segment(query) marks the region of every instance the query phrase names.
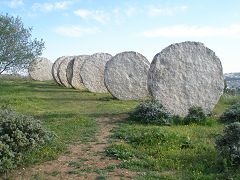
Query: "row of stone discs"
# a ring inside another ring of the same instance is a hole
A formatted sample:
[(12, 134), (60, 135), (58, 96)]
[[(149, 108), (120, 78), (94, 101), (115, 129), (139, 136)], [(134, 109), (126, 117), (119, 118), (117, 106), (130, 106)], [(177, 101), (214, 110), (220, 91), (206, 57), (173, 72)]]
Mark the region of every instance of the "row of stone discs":
[(80, 70), (83, 64), (90, 56), (88, 55), (82, 55), (78, 56), (75, 56), (69, 63), (67, 67), (67, 79), (69, 83), (70, 83), (73, 88), (77, 89), (82, 90), (86, 89), (83, 83), (82, 79), (80, 75)]
[(105, 93), (109, 92), (115, 97), (122, 100), (127, 100), (140, 99), (144, 98), (148, 95), (147, 84), (147, 74), (149, 67), (149, 61), (142, 55), (136, 52), (122, 52), (113, 57), (109, 54), (105, 53), (96, 53), (90, 56), (86, 55), (77, 56), (73, 57), (62, 57), (57, 59), (53, 66), (53, 75), (58, 83), (66, 87), (79, 89), (83, 89), (87, 88), (90, 92)]
[(68, 82), (67, 75), (67, 68), (70, 63), (74, 58), (74, 56), (68, 56), (64, 58), (60, 63), (57, 71), (57, 75), (62, 85), (68, 88), (72, 88), (72, 85)]
[(223, 92), (224, 84), (224, 80), (222, 66), (220, 60), (213, 51), (206, 47), (202, 43), (196, 42), (184, 42), (171, 45), (162, 50), (160, 53), (156, 54), (151, 64), (148, 76), (148, 85), (150, 93), (154, 99), (158, 100), (170, 112), (177, 115), (184, 116), (188, 113), (188, 109), (193, 106), (199, 106), (203, 108), (206, 114), (207, 113), (211, 112), (218, 101)]
[(40, 57), (32, 61), (32, 62), (29, 67), (28, 70), (30, 76), (33, 80), (42, 81), (52, 80), (53, 78), (51, 71), (52, 69), (52, 65), (53, 65), (51, 61), (46, 58)]
[[(184, 116), (188, 113), (188, 109), (193, 106), (200, 106), (204, 109), (206, 113), (211, 111), (219, 99), (223, 91), (224, 84), (222, 67), (219, 59), (214, 52), (206, 47), (202, 43), (194, 42), (184, 42), (171, 45), (164, 49), (154, 57), (149, 69), (149, 61), (142, 55), (135, 52), (123, 52), (118, 54), (113, 57), (105, 53), (99, 53), (89, 56), (81, 56), (75, 57), (70, 60), (66, 60), (66, 63), (62, 63), (63, 67), (59, 69), (65, 72), (66, 81), (73, 87), (85, 87), (92, 92), (105, 92), (109, 91), (112, 95), (118, 99), (125, 100), (142, 99), (149, 95), (148, 90), (154, 99), (160, 101), (167, 110), (173, 114)], [(54, 63), (60, 64), (61, 57)], [(73, 86), (73, 81), (77, 84)]]
[(52, 75), (55, 81), (56, 82), (60, 85), (62, 85), (62, 84), (58, 76), (58, 72), (59, 66), (61, 63), (66, 57), (67, 56), (61, 56), (63, 57), (59, 57), (54, 63), (52, 67)]
[(90, 92), (104, 93), (108, 92), (105, 86), (104, 81), (104, 73), (105, 65), (108, 60), (112, 58), (113, 57), (109, 54), (105, 53), (96, 53), (90, 56), (89, 55), (71, 56), (66, 57), (66, 56), (58, 58), (55, 62), (52, 69), (52, 73), (56, 82), (59, 84), (69, 88), (73, 88), (83, 90), (87, 88)]

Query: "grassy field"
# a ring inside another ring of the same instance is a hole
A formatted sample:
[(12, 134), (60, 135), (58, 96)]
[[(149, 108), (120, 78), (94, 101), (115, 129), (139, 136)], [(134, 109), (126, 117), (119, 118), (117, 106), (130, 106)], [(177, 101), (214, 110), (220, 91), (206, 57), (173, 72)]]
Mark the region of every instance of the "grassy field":
[[(215, 121), (208, 125), (170, 126), (165, 126), (143, 125), (129, 122), (121, 123), (114, 130), (109, 146), (106, 151), (106, 155), (114, 158), (123, 160), (119, 167), (139, 172), (142, 175), (136, 178), (140, 179), (225, 179), (229, 177), (229, 174), (220, 170), (216, 151), (214, 147), (214, 142), (217, 135), (222, 132), (224, 126)], [(79, 91), (72, 89), (67, 89), (59, 86), (52, 82), (39, 82), (18, 78), (0, 78), (0, 105), (9, 105), (18, 112), (36, 117), (42, 121), (44, 126), (55, 133), (57, 137), (54, 142), (45, 146), (26, 153), (24, 159), (23, 166), (27, 166), (54, 159), (66, 151), (69, 144), (75, 144), (94, 141), (95, 135), (98, 130), (98, 125), (95, 120), (98, 117), (109, 117), (129, 113), (140, 103), (136, 101), (120, 101), (113, 98), (108, 94), (104, 94), (90, 93), (86, 91)], [(239, 96), (231, 97), (233, 96), (223, 95), (213, 112), (215, 117), (219, 116), (228, 106), (240, 100)], [(231, 175), (236, 178), (240, 178), (240, 173), (231, 171)]]
[(28, 153), (25, 157), (24, 164), (25, 166), (54, 159), (61, 153), (65, 151), (70, 143), (78, 143), (87, 142), (93, 139), (98, 129), (95, 120), (96, 117), (104, 116), (108, 116), (128, 113), (130, 111), (139, 103), (135, 101), (128, 101), (124, 102), (113, 99), (109, 94), (98, 94), (87, 92), (82, 92), (72, 89), (68, 89), (58, 86), (53, 81), (45, 82), (37, 82), (26, 79), (3, 77), (0, 80), (0, 106), (5, 105), (9, 105), (18, 112), (36, 117), (38, 119), (42, 120), (44, 126), (55, 133), (57, 137), (53, 143)]
[(180, 125), (166, 126), (144, 125), (133, 122), (126, 122), (121, 124), (114, 132), (111, 145), (106, 149), (106, 154), (114, 158), (124, 160), (119, 166), (122, 168), (126, 168), (133, 171), (142, 172), (144, 173), (136, 179), (217, 179), (240, 179), (240, 169), (223, 168), (220, 164), (220, 160), (217, 152), (215, 148), (215, 141), (218, 135), (223, 132), (224, 125), (219, 123), (217, 119), (223, 112), (226, 108), (235, 103), (240, 101), (240, 96), (232, 96), (224, 94), (220, 99), (213, 112), (212, 118), (207, 125), (198, 125), (194, 124), (190, 125)]

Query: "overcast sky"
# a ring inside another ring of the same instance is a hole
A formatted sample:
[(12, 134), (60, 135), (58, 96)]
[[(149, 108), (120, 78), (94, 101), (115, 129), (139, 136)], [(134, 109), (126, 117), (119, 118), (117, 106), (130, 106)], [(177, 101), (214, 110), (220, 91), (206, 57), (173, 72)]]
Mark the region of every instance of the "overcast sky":
[(57, 58), (64, 55), (69, 55), (92, 54), (98, 52), (106, 52), (114, 55), (119, 52), (132, 50), (140, 53), (147, 57), (149, 61), (152, 61), (154, 55), (170, 44), (185, 41), (198, 41), (202, 42), (209, 48), (216, 52), (216, 54), (222, 61), (224, 72), (240, 72), (240, 0), (139, 0), (37, 0), (0, 0), (0, 14), (7, 14), (21, 17), (26, 27), (33, 27), (33, 37), (44, 39), (46, 48), (42, 55), (54, 62)]

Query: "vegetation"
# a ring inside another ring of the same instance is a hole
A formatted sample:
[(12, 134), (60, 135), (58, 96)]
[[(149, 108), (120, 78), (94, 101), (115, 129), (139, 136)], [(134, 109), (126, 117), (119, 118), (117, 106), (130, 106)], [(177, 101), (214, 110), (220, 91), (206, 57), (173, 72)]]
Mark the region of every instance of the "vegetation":
[(171, 124), (171, 119), (172, 117), (163, 106), (163, 105), (159, 103), (160, 102), (154, 100), (150, 100), (150, 101), (143, 102), (135, 108), (135, 109), (130, 115), (129, 119), (134, 121), (142, 123), (153, 124), (166, 125)]
[(193, 123), (198, 124), (204, 124), (208, 123), (211, 118), (210, 118), (206, 115), (201, 107), (196, 107), (194, 106), (190, 108), (188, 113), (186, 117), (183, 118), (179, 116), (173, 115), (172, 115), (164, 108), (162, 104), (155, 100), (148, 100), (141, 103), (135, 108), (133, 112), (130, 113), (129, 120), (132, 121), (139, 123), (145, 124), (166, 125), (174, 125), (172, 124), (179, 125), (181, 124), (188, 125)]
[(5, 71), (16, 71), (20, 69), (21, 70), (27, 67), (32, 60), (36, 57), (41, 55), (44, 47), (44, 43), (43, 40), (37, 41), (39, 40), (35, 39), (32, 40), (31, 35), (32, 28), (25, 28), (23, 24), (23, 23), (19, 17), (16, 18), (7, 14), (5, 15), (1, 15), (0, 13), (0, 42), (1, 40), (0, 47), (0, 74), (1, 74)]
[[(212, 119), (214, 123), (210, 124), (206, 123), (201, 124), (191, 123), (188, 125), (181, 124), (168, 126), (161, 126), (157, 123), (139, 123), (139, 119), (135, 121), (127, 121), (119, 123), (118, 127), (113, 130), (113, 134), (109, 146), (106, 150), (106, 155), (122, 160), (121, 164), (113, 168), (126, 168), (130, 171), (135, 171), (140, 174), (139, 179), (196, 179), (240, 179), (240, 172), (236, 167), (228, 166), (225, 168), (219, 154), (220, 152), (216, 146), (215, 141), (221, 137), (225, 137), (224, 125), (215, 120), (222, 115), (225, 110), (235, 103), (240, 101), (240, 96), (223, 95), (213, 112)], [(54, 132), (56, 135), (53, 141), (41, 147), (37, 147), (23, 154), (22, 166), (26, 166), (50, 160), (57, 158), (60, 154), (65, 152), (69, 144), (76, 143), (85, 143), (93, 140), (98, 128), (95, 119), (99, 117), (114, 116), (135, 111), (134, 108), (140, 104), (136, 101), (118, 101), (108, 94), (100, 94), (63, 88), (52, 82), (37, 82), (26, 79), (11, 77), (2, 77), (0, 80), (0, 106), (7, 104), (20, 113), (33, 116), (35, 118), (40, 119), (44, 128)], [(108, 170), (99, 167), (98, 173), (105, 176)], [(71, 164), (71, 166), (78, 166), (78, 164)], [(73, 173), (79, 172), (77, 168)], [(86, 168), (86, 172), (90, 171)], [(59, 172), (53, 172), (58, 174)]]
[(204, 112), (202, 108), (200, 107), (199, 107), (194, 106), (190, 108), (186, 117), (184, 118), (183, 123), (185, 124), (189, 124), (193, 123), (198, 124), (205, 124), (207, 120), (207, 117)]
[(124, 102), (113, 99), (109, 94), (99, 94), (79, 91), (72, 89), (68, 89), (58, 86), (53, 81), (45, 82), (40, 82), (32, 81), (27, 78), (23, 78), (12, 76), (0, 76), (0, 106), (4, 105), (8, 105), (18, 112), (28, 116), (30, 115), (37, 119), (39, 119), (44, 128), (55, 133), (56, 136), (52, 142), (25, 152), (23, 155), (21, 165), (28, 166), (33, 164), (51, 160), (56, 158), (67, 150), (68, 145), (74, 143), (84, 143), (93, 140), (98, 129), (95, 118), (102, 116), (108, 116), (128, 113), (139, 103), (135, 101), (130, 101)]
[(25, 151), (32, 149), (37, 146), (48, 142), (52, 139), (53, 135), (44, 129), (40, 123), (40, 122), (31, 117), (19, 114), (12, 110), (8, 107), (2, 107), (0, 110), (0, 172), (5, 172), (15, 168), (18, 163), (22, 160), (22, 156)]
[(221, 122), (225, 123), (240, 122), (240, 102), (239, 102), (237, 103), (236, 103), (231, 106), (221, 115), (220, 120)]
[(219, 137), (216, 142), (216, 146), (222, 159), (223, 163), (227, 163), (225, 165), (229, 166), (240, 167), (240, 122), (235, 122), (225, 127), (224, 132), (224, 134)]
[[(214, 140), (217, 135), (222, 129), (222, 125), (217, 125), (213, 127), (196, 125), (182, 126), (161, 126), (149, 125), (147, 126), (136, 124), (123, 123), (119, 128), (114, 131), (114, 135), (113, 137), (115, 142), (111, 145), (107, 151), (118, 152), (110, 155), (118, 159), (122, 151), (126, 154), (130, 153), (132, 158), (127, 157), (123, 163), (119, 166), (140, 172), (157, 172), (158, 178), (166, 178), (183, 179), (185, 178), (190, 179), (211, 177), (213, 175), (217, 175), (217, 161), (216, 163), (217, 153), (214, 146)], [(124, 149), (119, 148), (120, 144), (124, 144), (120, 147), (128, 147)], [(120, 156), (121, 159), (124, 156)]]
[(224, 111), (232, 105), (236, 103), (240, 102), (240, 95), (233, 95), (227, 94), (223, 94), (220, 99), (217, 105), (216, 105), (214, 110), (213, 113), (214, 116), (220, 117)]
[[(230, 106), (240, 99), (239, 97), (235, 97), (224, 95), (214, 110), (212, 117), (206, 116), (201, 108), (197, 107), (190, 108), (187, 116), (182, 120), (181, 118), (175, 121), (175, 125), (169, 126), (160, 126), (152, 124), (145, 125), (137, 123), (127, 122), (123, 123), (116, 129), (114, 131), (112, 143), (106, 150), (106, 154), (114, 158), (124, 160), (119, 166), (119, 167), (128, 169), (139, 172), (145, 172), (143, 179), (223, 179), (240, 178), (240, 173), (230, 165), (226, 166), (229, 168), (224, 168), (222, 159), (220, 162), (222, 152), (224, 155), (225, 159), (229, 159), (230, 154), (239, 160), (239, 155), (233, 154), (233, 149), (228, 149), (228, 142), (231, 143), (232, 147), (239, 149), (236, 136), (240, 136), (236, 129), (232, 128), (231, 133), (231, 137), (228, 132), (228, 140), (226, 140), (226, 129), (224, 135), (221, 136), (224, 127), (216, 119), (223, 112), (225, 108)], [(215, 145), (216, 137), (223, 137), (218, 139), (218, 148), (216, 149)], [(144, 111), (142, 111), (142, 115), (137, 118), (143, 117), (144, 122)], [(158, 115), (151, 113), (156, 117)], [(231, 142), (228, 141), (232, 138)]]

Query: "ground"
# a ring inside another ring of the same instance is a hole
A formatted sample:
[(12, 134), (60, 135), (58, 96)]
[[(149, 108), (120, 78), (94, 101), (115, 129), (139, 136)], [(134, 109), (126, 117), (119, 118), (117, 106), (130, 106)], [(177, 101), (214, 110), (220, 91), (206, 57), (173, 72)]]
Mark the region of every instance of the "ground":
[(126, 118), (125, 116), (117, 116), (113, 117), (97, 118), (97, 123), (100, 129), (96, 136), (96, 139), (90, 142), (82, 144), (74, 144), (70, 145), (66, 153), (58, 157), (58, 159), (35, 166), (27, 168), (23, 168), (16, 171), (12, 178), (21, 180), (24, 179), (40, 178), (47, 179), (56, 180), (60, 179), (64, 180), (69, 179), (97, 179), (101, 178), (118, 179), (132, 179), (137, 174), (134, 172), (132, 172), (126, 169), (120, 169), (116, 166), (122, 161), (118, 160), (115, 160), (106, 156), (104, 151), (108, 144), (112, 129), (116, 126), (119, 121)]
[[(240, 96), (234, 96), (224, 95), (216, 106), (213, 113), (211, 121), (205, 125), (182, 125), (166, 126), (148, 125), (131, 122), (127, 119), (128, 114), (133, 111), (140, 101), (120, 101), (115, 99), (109, 94), (100, 94), (64, 88), (51, 81), (47, 82), (38, 82), (20, 78), (12, 77), (2, 77), (0, 80), (0, 105), (8, 105), (18, 112), (23, 114), (30, 115), (40, 120), (45, 128), (55, 133), (56, 137), (52, 143), (25, 152), (22, 163), (14, 171), (10, 171), (7, 175), (10, 179), (34, 179), (38, 180), (45, 179), (158, 179), (219, 179), (240, 178), (240, 171), (225, 171), (219, 170), (218, 159), (218, 155), (215, 146), (215, 140), (218, 135), (222, 133), (224, 126), (216, 120), (226, 108), (232, 104), (240, 101)], [(2, 178), (7, 177), (3, 173)]]

